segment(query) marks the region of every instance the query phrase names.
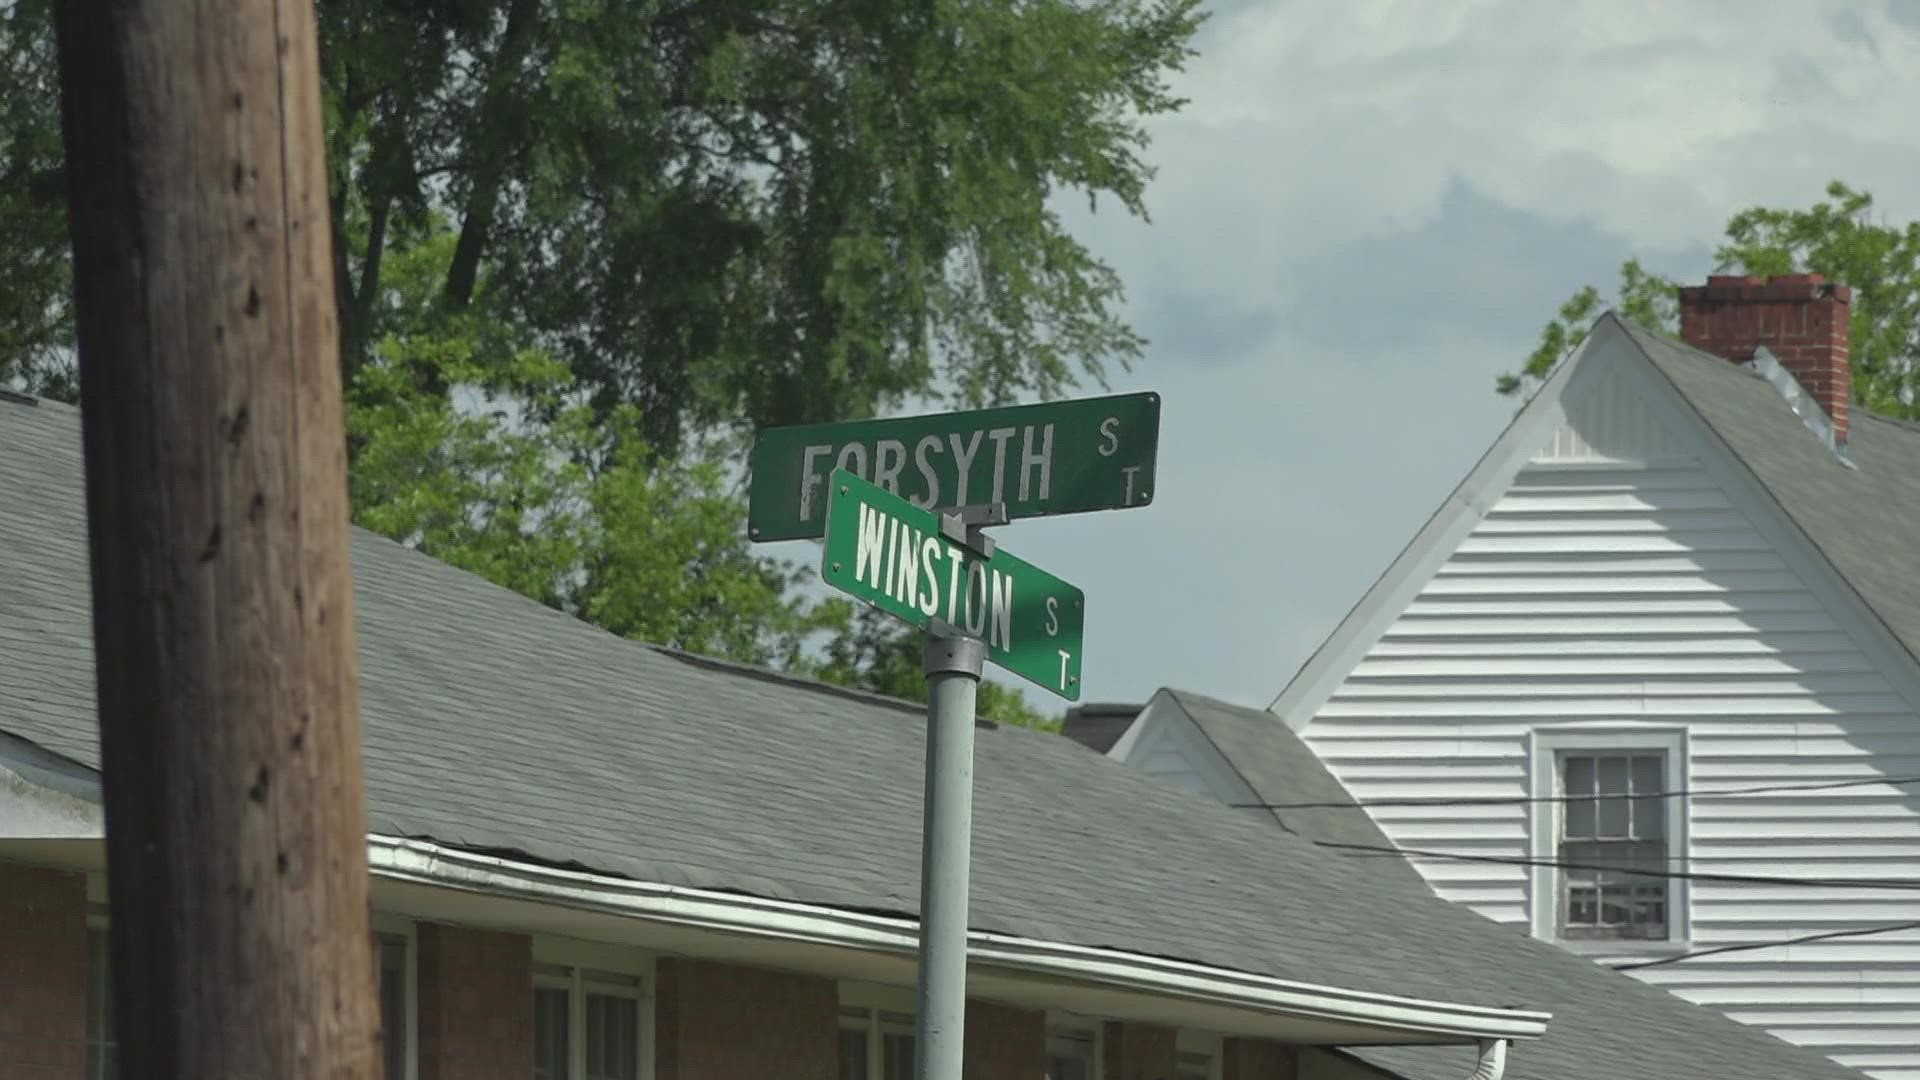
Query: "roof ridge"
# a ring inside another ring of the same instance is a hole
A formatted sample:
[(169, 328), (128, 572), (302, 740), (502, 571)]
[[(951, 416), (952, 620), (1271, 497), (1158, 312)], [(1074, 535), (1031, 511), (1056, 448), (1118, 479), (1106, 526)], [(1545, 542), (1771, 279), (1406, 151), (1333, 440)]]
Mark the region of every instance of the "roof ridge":
[[(810, 676), (693, 652), (675, 647), (613, 634), (620, 640), (695, 667), (757, 680), (918, 714), (924, 711), (925, 704), (908, 699), (854, 687), (843, 686)], [(996, 729), (1000, 724), (985, 717), (978, 717), (975, 725)], [(579, 619), (585, 625), (594, 625)]]

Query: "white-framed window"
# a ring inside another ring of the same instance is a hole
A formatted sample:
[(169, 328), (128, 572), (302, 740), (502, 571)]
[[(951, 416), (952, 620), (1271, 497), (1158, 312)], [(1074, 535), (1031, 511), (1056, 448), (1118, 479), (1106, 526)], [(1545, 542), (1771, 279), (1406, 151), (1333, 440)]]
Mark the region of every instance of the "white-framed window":
[(534, 1011), (534, 1080), (644, 1080), (651, 1075), (651, 1025), (650, 966), (644, 956), (626, 948), (554, 939), (536, 939), (532, 1006)]
[(417, 1075), (417, 1056), (414, 1051), (417, 1041), (417, 939), (412, 919), (375, 912), (374, 919), (379, 1015), (383, 1040), (382, 1055), (388, 1080), (413, 1080)]
[[(411, 921), (377, 913), (373, 943), (378, 971), (379, 1016), (385, 1041), (383, 1045), (383, 1064), (388, 1080), (412, 1080), (416, 1075), (416, 993), (414, 932)], [(105, 903), (89, 903), (87, 934), (87, 959), (86, 1080), (112, 1080), (117, 1075), (118, 1045), (113, 1026), (110, 935)]]
[(1671, 947), (1688, 939), (1686, 883), (1677, 874), (1684, 870), (1686, 821), (1686, 739), (1682, 729), (1569, 727), (1535, 734), (1532, 758), (1532, 855), (1539, 864), (1532, 873), (1535, 934), (1589, 950)]
[(911, 1080), (915, 1074), (916, 1018), (914, 991), (855, 983), (840, 985), (839, 1042), (839, 1080)]
[(1100, 1022), (1091, 1019), (1055, 1013), (1048, 1016), (1046, 1051), (1047, 1059), (1046, 1080), (1101, 1080)]
[(1222, 1039), (1217, 1035), (1182, 1028), (1176, 1035), (1176, 1080), (1221, 1080)]

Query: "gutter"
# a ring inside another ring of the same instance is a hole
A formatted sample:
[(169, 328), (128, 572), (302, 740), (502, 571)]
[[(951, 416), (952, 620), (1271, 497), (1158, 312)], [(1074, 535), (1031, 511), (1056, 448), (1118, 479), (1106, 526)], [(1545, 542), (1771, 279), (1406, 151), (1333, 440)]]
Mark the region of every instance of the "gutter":
[[(918, 955), (918, 928), (916, 920), (863, 914), (827, 907), (653, 883), (543, 866), (467, 852), (429, 842), (370, 835), (370, 869), (387, 879), (542, 902), (679, 926), (911, 957)], [(1476, 1006), (1346, 990), (1117, 951), (1069, 945), (978, 931), (968, 932), (970, 962), (1023, 973), (1260, 1012), (1400, 1030), (1442, 1042), (1479, 1041), (1484, 1065), (1490, 1042), (1504, 1058), (1504, 1040), (1543, 1036), (1550, 1013)]]

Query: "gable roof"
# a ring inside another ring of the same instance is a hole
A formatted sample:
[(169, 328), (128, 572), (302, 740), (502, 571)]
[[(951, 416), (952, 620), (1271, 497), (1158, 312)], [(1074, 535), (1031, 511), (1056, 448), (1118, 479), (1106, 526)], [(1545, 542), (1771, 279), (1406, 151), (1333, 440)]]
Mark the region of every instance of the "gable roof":
[[(1385, 854), (1395, 847), (1305, 742), (1269, 711), (1239, 706), (1185, 691), (1163, 690), (1160, 694), (1197, 723), (1267, 805), (1278, 804), (1273, 839), (1288, 851), (1330, 844), (1361, 882), (1370, 903), (1395, 914), (1417, 940), (1450, 933), (1474, 942), (1480, 962), (1457, 972), (1465, 990), (1497, 982), (1502, 992), (1548, 1009), (1555, 1017), (1544, 1039), (1512, 1047), (1506, 1075), (1512, 1080), (1611, 1080), (1625, 1076), (1670, 1078), (1684, 1076), (1838, 1078), (1862, 1075), (1822, 1056), (1527, 934), (1523, 928), (1505, 927), (1436, 895), (1403, 856)], [(1472, 1054), (1440, 1048), (1371, 1048), (1348, 1053), (1412, 1080), (1458, 1080), (1473, 1068)], [(1290, 809), (1295, 803), (1332, 804)]]
[(1920, 426), (1884, 417), (1853, 404), (1845, 463), (1807, 430), (1777, 389), (1748, 369), (1621, 320), (1621, 329), (1737, 458), (1912, 657), (1920, 662)]
[[(369, 832), (629, 879), (906, 919), (919, 910), (924, 707), (675, 652), (620, 638), (358, 528), (351, 535)], [(1270, 826), (1173, 789), (1051, 734), (980, 724), (976, 745), (970, 928), (977, 932), (1203, 965), (1220, 971), (1339, 989), (1422, 1017), (1367, 1027), (1438, 1032), (1432, 1039), (1536, 1033), (1544, 1019), (1493, 982), (1464, 991), (1458, 973), (1477, 962), (1471, 940), (1411, 934), (1395, 912), (1355, 902), (1363, 883), (1343, 860), (1305, 845), (1275, 849)], [(79, 413), (67, 406), (0, 401), (0, 730), (95, 770), (99, 764)]]
[(1677, 403), (1700, 422), (1704, 434), (1719, 441), (1881, 627), (1915, 672), (1920, 674), (1920, 428), (1852, 406), (1846, 463), (1810, 430), (1780, 391), (1753, 370), (1635, 325), (1610, 311), (1598, 319), (1582, 345), (1554, 371), (1445, 501), (1280, 692), (1269, 708), (1297, 729), (1303, 726), (1389, 618), (1420, 586), (1426, 561), (1450, 552), (1499, 497), (1559, 423), (1561, 393), (1582, 365), (1609, 353), (1639, 361), (1674, 390)]

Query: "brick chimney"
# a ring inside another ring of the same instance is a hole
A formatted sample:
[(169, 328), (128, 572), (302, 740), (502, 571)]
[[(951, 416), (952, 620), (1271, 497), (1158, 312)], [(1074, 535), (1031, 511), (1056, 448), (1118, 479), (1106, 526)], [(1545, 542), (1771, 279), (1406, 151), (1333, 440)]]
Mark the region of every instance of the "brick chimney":
[(1694, 347), (1738, 363), (1748, 363), (1762, 345), (1794, 376), (1808, 395), (1822, 407), (1833, 424), (1835, 442), (1846, 444), (1851, 384), (1849, 360), (1850, 307), (1851, 291), (1848, 286), (1829, 283), (1818, 273), (1765, 278), (1757, 276), (1710, 276), (1706, 285), (1680, 288), (1681, 338)]

